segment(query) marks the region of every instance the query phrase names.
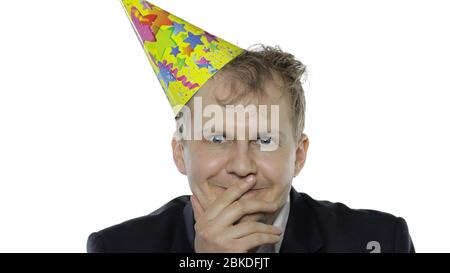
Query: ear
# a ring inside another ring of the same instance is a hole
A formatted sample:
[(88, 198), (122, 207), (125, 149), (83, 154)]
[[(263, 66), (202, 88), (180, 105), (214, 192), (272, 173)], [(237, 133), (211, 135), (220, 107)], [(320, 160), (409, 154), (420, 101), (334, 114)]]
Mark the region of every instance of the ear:
[(307, 135), (306, 134), (302, 134), (299, 141), (298, 140), (296, 151), (296, 157), (295, 166), (294, 177), (298, 175), (303, 167), (305, 163), (308, 149), (309, 145), (309, 139)]
[(175, 137), (172, 138), (172, 144), (171, 142), (173, 154), (173, 159), (180, 173), (186, 175), (186, 168), (184, 158), (184, 148), (182, 143), (180, 142), (182, 141), (177, 141)]

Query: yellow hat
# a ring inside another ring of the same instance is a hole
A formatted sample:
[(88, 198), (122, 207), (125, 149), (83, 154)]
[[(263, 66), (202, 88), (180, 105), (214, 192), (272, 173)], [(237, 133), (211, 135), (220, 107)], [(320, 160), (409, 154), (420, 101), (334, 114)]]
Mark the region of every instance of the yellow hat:
[(199, 89), (203, 84), (226, 64), (243, 52), (243, 49), (205, 31), (177, 17), (158, 7), (143, 0), (122, 0), (122, 3), (140, 41), (160, 82), (173, 110), (176, 115), (179, 111)]

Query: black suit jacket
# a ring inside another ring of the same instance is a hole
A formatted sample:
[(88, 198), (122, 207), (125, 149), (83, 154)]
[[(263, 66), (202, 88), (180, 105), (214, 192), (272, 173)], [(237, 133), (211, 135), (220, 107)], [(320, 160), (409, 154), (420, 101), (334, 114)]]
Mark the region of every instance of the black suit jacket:
[[(379, 250), (383, 252), (414, 252), (414, 248), (405, 219), (385, 213), (372, 210), (359, 210), (351, 209), (343, 204), (315, 200), (304, 193), (299, 193), (292, 187), (290, 194), (290, 212), (280, 252), (370, 252)], [(193, 212), (189, 196), (181, 196), (169, 202), (151, 214), (127, 221), (122, 223), (91, 234), (88, 239), (87, 246), (87, 252), (195, 252), (193, 242), (195, 237)]]

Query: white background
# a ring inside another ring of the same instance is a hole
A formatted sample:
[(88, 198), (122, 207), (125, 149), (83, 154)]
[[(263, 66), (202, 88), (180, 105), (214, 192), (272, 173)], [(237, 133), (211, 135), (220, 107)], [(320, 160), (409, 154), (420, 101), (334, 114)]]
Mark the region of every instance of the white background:
[[(186, 177), (178, 173), (172, 160), (170, 141), (174, 126), (171, 109), (119, 1), (106, 0), (84, 1), (3, 1), (0, 10), (0, 252), (84, 252), (87, 238), (90, 233), (135, 217), (148, 214), (173, 198), (189, 193)], [(154, 0), (153, 3), (221, 38), (245, 48), (255, 43), (277, 45), (293, 54), (308, 66), (306, 132), (311, 139), (307, 162), (301, 174), (294, 182), (296, 189), (321, 200), (340, 201), (353, 208), (367, 208), (385, 211), (406, 218), (417, 252), (446, 252), (450, 250), (448, 201), (450, 176), (449, 172), (450, 62), (449, 9), (447, 1), (206, 1), (183, 0), (170, 1)]]

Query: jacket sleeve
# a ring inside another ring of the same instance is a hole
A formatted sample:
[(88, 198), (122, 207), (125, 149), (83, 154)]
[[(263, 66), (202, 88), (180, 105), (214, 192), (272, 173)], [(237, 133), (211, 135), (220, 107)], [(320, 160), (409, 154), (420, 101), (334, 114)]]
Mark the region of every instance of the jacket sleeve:
[(415, 249), (411, 238), (409, 232), (408, 227), (406, 222), (403, 218), (399, 217), (398, 216), (395, 231), (395, 239), (394, 252), (401, 253), (415, 253)]
[(87, 246), (87, 252), (90, 253), (102, 253), (106, 252), (103, 241), (101, 237), (100, 233), (94, 232), (88, 237)]

